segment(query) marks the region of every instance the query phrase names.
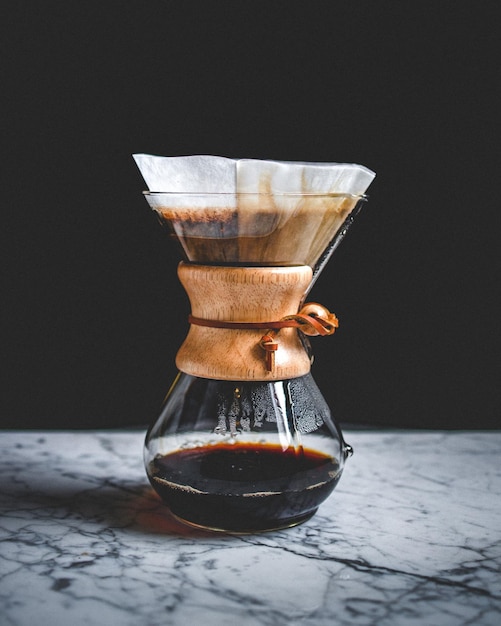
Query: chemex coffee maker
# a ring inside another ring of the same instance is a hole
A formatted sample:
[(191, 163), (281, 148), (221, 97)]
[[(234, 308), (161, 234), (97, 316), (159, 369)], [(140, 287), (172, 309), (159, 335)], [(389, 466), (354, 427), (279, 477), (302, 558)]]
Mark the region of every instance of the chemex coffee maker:
[(360, 165), (279, 162), (204, 156), (166, 157), (139, 154), (133, 155), (150, 191), (143, 193), (172, 239), (178, 242), (182, 255), (177, 274), (191, 302), (190, 329), (176, 356), (179, 373), (166, 397), (159, 419), (148, 430), (145, 443), (145, 466), (151, 484), (178, 520), (203, 529), (243, 533), (285, 528), (307, 521), (335, 488), (351, 449), (344, 441), (341, 432), (311, 374), (310, 336), (331, 336), (339, 325), (336, 316), (321, 304), (307, 302), (307, 294), (347, 230), (362, 203), (366, 200), (365, 191), (376, 174)]

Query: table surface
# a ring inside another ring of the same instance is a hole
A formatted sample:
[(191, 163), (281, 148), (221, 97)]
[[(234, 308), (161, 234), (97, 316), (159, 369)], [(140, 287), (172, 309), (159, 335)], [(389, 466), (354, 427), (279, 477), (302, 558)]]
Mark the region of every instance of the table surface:
[(312, 624), (316, 626), (349, 625), (499, 625), (501, 612), (501, 432), (381, 431), (345, 431), (345, 437), (355, 450), (335, 491), (311, 520), (295, 528), (267, 533), (236, 536), (192, 530), (175, 522), (148, 485), (142, 461), (142, 431), (1, 432), (0, 617), (1, 625), (171, 625), (196, 623), (201, 618), (205, 626)]

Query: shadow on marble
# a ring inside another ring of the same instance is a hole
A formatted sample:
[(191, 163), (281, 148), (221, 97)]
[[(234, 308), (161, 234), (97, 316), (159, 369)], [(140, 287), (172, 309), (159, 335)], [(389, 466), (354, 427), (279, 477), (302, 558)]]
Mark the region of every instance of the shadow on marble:
[[(16, 502), (11, 506), (8, 501), (0, 503), (0, 514), (8, 516), (10, 511), (15, 508), (17, 517), (22, 521), (35, 519), (41, 522), (62, 522), (69, 527), (82, 532), (98, 532), (103, 529), (122, 529), (132, 533), (158, 535), (167, 535), (175, 537), (211, 539), (209, 538), (222, 535), (190, 527), (177, 521), (162, 502), (152, 488), (142, 482), (116, 484), (112, 479), (102, 479), (101, 484), (73, 487), (67, 482), (69, 477), (67, 473), (58, 480), (57, 476), (45, 476), (43, 481), (38, 480), (38, 486), (31, 485), (28, 489), (25, 485), (14, 492), (15, 485), (11, 484), (10, 499)], [(79, 478), (75, 473), (72, 478)]]

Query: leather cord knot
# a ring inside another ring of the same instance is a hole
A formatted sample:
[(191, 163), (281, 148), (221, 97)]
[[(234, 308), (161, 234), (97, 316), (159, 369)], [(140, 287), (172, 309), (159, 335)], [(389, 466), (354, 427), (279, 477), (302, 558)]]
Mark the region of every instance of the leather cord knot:
[(317, 303), (306, 303), (299, 313), (295, 315), (288, 316), (283, 320), (293, 320), (297, 322), (299, 330), (304, 334), (311, 336), (319, 335), (324, 336), (333, 334), (339, 326), (339, 322), (336, 316), (323, 306)]
[[(317, 303), (306, 303), (299, 313), (282, 318), (281, 323), (285, 323), (282, 327), (295, 327), (304, 334), (310, 336), (323, 336), (332, 335), (339, 326), (339, 322), (336, 316), (323, 306)], [(268, 331), (261, 339), (260, 344), (262, 348), (266, 351), (266, 367), (267, 371), (272, 372), (274, 368), (275, 352), (278, 348), (278, 343), (275, 338), (281, 328), (274, 330), (272, 326)]]
[(274, 368), (275, 360), (275, 353), (278, 349), (278, 343), (271, 334), (264, 334), (259, 343), (259, 344), (266, 354), (266, 370), (271, 372)]

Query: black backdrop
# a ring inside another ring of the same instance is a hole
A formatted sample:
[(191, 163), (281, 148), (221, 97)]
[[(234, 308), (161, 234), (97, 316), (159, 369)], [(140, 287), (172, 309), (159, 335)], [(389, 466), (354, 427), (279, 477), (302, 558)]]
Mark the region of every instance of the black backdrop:
[(144, 185), (130, 155), (135, 151), (167, 155), (204, 154), (290, 160), (359, 162), (377, 171), (368, 203), (311, 294), (338, 314), (342, 325), (335, 337), (314, 340), (314, 375), (337, 416), (343, 423), (413, 427), (498, 427), (500, 398), (497, 310), (494, 306), (499, 290), (498, 212), (499, 52), (495, 2), (219, 1), (27, 2), (3, 3), (1, 29), (2, 211), (2, 364), (1, 425), (8, 427), (83, 427), (144, 426), (154, 418), (174, 372), (174, 355), (186, 331), (187, 301), (175, 275), (176, 258), (140, 195)]

